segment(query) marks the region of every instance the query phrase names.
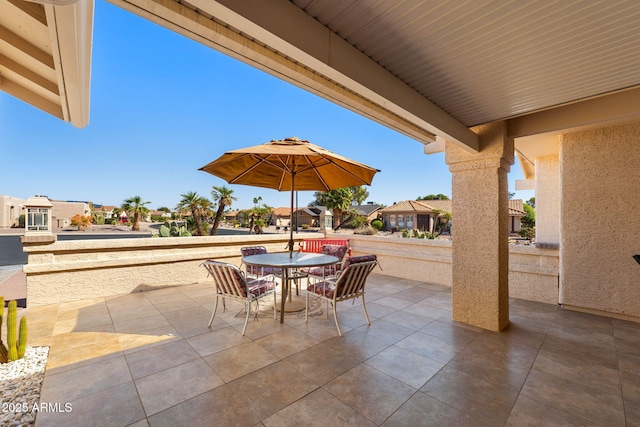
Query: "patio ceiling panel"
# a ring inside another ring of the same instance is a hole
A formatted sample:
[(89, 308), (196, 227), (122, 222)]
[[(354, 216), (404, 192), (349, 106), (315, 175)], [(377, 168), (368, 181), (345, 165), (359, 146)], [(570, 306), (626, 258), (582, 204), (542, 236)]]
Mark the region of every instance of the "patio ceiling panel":
[(435, 104), (469, 127), (545, 109), (640, 85), (640, 50), (637, 46), (640, 39), (640, 4), (636, 1), (614, 1), (604, 2), (588, 0), (577, 2), (557, 1), (531, 2), (496, 0), (482, 2), (458, 0), (444, 2), (435, 0), (416, 2), (404, 1), (346, 2), (328, 2), (320, 0), (292, 0), (296, 5)]

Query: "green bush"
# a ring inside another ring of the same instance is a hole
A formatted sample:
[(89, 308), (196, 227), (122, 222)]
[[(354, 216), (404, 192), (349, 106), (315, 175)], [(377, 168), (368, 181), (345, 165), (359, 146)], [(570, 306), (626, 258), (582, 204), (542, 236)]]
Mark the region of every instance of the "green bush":
[(520, 236), (531, 240), (531, 239), (535, 238), (535, 228), (531, 227), (522, 227), (519, 231), (518, 233)]
[(376, 231), (380, 231), (384, 226), (384, 224), (382, 220), (378, 219), (373, 219), (375, 220), (371, 221), (371, 227), (375, 229)]
[(367, 219), (364, 217), (357, 215), (353, 215), (350, 219), (347, 226), (348, 228), (352, 228), (357, 229), (363, 227), (368, 224), (367, 223)]

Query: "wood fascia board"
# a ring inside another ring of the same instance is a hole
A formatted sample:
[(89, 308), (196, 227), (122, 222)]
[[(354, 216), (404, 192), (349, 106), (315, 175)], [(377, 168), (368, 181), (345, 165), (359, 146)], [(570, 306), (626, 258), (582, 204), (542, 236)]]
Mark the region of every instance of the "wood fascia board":
[(80, 0), (71, 6), (45, 6), (45, 10), (48, 20), (54, 60), (60, 92), (64, 120), (79, 128), (85, 127), (89, 121), (90, 89), (91, 51), (92, 43), (94, 0)]

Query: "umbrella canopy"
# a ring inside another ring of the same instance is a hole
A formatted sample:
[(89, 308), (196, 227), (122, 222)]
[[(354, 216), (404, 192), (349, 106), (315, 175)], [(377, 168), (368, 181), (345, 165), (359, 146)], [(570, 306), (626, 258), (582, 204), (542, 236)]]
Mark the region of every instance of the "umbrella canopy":
[[(217, 159), (199, 169), (221, 178), (232, 184), (240, 184), (273, 189), (280, 191), (291, 191), (291, 212), (293, 212), (293, 191), (328, 191), (339, 188), (364, 185), (370, 185), (374, 175), (379, 170), (346, 158), (309, 142), (295, 137), (282, 140), (275, 140), (259, 145), (227, 152)], [(293, 249), (293, 235), (291, 230), (289, 246), (290, 253)]]

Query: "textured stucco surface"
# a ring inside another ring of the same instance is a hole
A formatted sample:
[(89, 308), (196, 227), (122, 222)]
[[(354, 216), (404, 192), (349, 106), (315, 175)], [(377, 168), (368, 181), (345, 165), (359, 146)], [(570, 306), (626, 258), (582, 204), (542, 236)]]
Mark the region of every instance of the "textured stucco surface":
[(535, 158), (536, 176), (536, 189), (535, 193), (536, 201), (536, 242), (548, 244), (560, 244), (560, 187), (559, 164), (559, 155)]
[(632, 258), (632, 254), (640, 254), (640, 123), (632, 123), (564, 135), (560, 149), (561, 171), (561, 301), (568, 306), (621, 314), (640, 318), (640, 267)]
[(481, 153), (472, 153), (448, 143), (446, 147), (446, 161), (452, 174), (452, 191), (454, 224), (453, 231), (452, 316), (454, 320), (500, 332), (509, 323), (508, 290), (509, 251), (508, 246), (508, 188), (507, 175), (514, 158), (513, 140), (506, 137), (506, 126), (503, 122), (474, 128), (480, 137)]

